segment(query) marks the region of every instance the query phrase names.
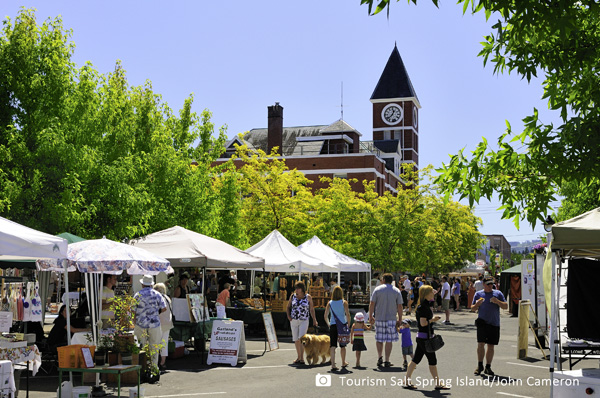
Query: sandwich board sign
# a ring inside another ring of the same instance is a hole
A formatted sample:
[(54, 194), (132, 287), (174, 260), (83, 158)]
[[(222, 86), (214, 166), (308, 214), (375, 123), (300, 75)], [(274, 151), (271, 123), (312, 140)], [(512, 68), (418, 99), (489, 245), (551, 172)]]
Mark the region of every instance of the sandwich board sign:
[(236, 366), (238, 362), (247, 363), (247, 355), (245, 345), (245, 340), (244, 325), (242, 321), (215, 320), (212, 327), (211, 338), (207, 362), (208, 366), (214, 363), (230, 364), (232, 366)]
[(263, 312), (262, 315), (265, 327), (267, 337), (269, 345), (269, 350), (271, 351), (275, 350), (279, 348), (279, 346), (275, 330), (272, 316), (272, 312)]

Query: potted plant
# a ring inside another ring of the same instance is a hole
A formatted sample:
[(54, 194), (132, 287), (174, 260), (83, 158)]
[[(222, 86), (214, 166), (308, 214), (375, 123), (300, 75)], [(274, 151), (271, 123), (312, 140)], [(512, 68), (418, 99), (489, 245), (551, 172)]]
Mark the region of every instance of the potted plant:
[(139, 354), (140, 350), (137, 344), (133, 343), (128, 343), (124, 352), (121, 352), (121, 360), (123, 365), (132, 365), (133, 363), (133, 358), (134, 354)]
[(135, 308), (137, 305), (137, 300), (128, 295), (121, 295), (115, 297), (110, 308), (115, 313), (114, 325), (116, 332), (114, 339), (114, 349), (119, 352), (123, 353), (127, 351), (127, 346), (134, 343), (134, 336), (128, 332), (134, 328), (134, 316)]
[(162, 344), (150, 344), (150, 342), (146, 331), (144, 338), (145, 343), (142, 348), (145, 353), (145, 366), (143, 369), (143, 378), (147, 383), (153, 384), (159, 381), (160, 377), (160, 371), (157, 363), (153, 359), (153, 357), (158, 356), (163, 346)]
[(106, 357), (107, 353), (113, 349), (114, 343), (114, 334), (104, 334), (99, 337), (98, 344), (95, 353), (95, 361), (97, 366), (104, 366), (106, 363)]

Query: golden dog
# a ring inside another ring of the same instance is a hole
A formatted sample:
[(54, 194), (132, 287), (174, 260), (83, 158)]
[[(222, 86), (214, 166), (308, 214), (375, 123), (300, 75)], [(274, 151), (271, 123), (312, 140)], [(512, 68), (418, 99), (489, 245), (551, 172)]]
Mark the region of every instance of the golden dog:
[(308, 365), (316, 365), (320, 355), (321, 359), (321, 364), (324, 364), (327, 358), (330, 357), (330, 337), (327, 335), (316, 335), (306, 334), (300, 339), (305, 351)]

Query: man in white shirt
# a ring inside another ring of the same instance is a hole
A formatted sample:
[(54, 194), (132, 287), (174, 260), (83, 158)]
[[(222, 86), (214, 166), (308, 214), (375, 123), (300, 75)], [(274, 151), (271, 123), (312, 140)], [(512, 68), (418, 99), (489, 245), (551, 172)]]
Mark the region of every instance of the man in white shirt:
[(478, 280), (474, 283), (474, 288), (476, 292), (484, 289), (483, 278), (483, 277), (484, 276), (480, 275)]
[(442, 309), (445, 313), (446, 319), (443, 324), (451, 324), (450, 321), (450, 286), (448, 282), (448, 279), (445, 275), (442, 279), (442, 288), (441, 292), (442, 302)]
[(402, 278), (402, 283), (407, 294), (408, 299), (408, 303), (405, 303), (405, 308), (407, 316), (408, 314), (409, 316), (411, 312), (411, 308), (413, 301), (413, 294), (412, 285), (407, 275), (403, 275)]
[(373, 279), (371, 279), (370, 284), (370, 294), (372, 295), (373, 291), (374, 293), (375, 288), (381, 285), (381, 279), (378, 272), (373, 275)]

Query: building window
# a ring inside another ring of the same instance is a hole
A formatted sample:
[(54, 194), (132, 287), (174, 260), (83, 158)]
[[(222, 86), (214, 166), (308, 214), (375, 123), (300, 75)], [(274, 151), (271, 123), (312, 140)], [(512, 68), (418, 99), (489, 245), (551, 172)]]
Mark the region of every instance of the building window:
[(389, 130), (385, 130), (384, 133), (384, 140), (391, 140), (391, 131)]
[(335, 174), (334, 173), (333, 178), (345, 179), (349, 178), (347, 177), (347, 173), (337, 173), (339, 174)]

